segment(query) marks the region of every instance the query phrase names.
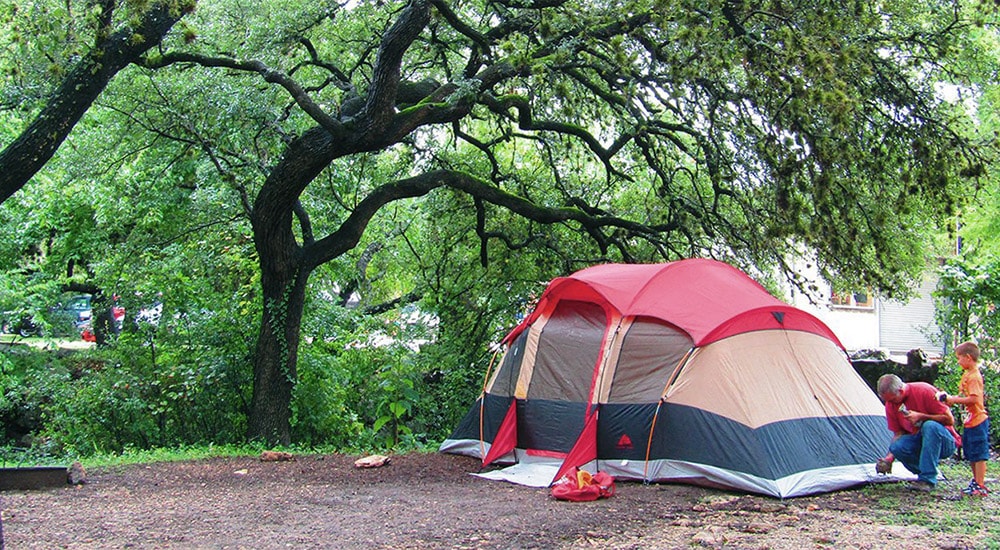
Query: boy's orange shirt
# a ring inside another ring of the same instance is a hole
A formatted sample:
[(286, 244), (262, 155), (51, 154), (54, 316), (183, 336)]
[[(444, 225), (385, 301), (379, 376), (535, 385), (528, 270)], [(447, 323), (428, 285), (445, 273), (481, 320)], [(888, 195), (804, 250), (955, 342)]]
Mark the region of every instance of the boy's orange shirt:
[(959, 386), (959, 390), (962, 395), (969, 396), (980, 396), (979, 402), (965, 405), (964, 421), (963, 423), (964, 427), (969, 428), (976, 426), (986, 420), (988, 416), (984, 404), (984, 383), (983, 378), (978, 368), (963, 371)]

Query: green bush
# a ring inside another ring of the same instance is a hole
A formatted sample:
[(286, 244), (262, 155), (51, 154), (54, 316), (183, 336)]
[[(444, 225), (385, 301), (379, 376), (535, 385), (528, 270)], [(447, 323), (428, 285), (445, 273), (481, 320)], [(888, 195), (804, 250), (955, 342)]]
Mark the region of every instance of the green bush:
[[(977, 341), (981, 351), (981, 371), (984, 377), (987, 412), (991, 418), (990, 434), (993, 445), (1000, 440), (1000, 382), (1000, 346), (997, 341), (997, 336), (1000, 332), (1000, 316), (995, 305), (1000, 302), (1000, 261), (990, 258), (979, 262), (961, 257), (949, 259), (940, 269), (938, 284), (935, 292), (937, 321), (945, 334), (952, 334), (952, 344), (968, 340)], [(962, 372), (949, 348), (949, 354), (945, 359), (942, 370), (944, 374), (937, 385), (950, 393), (956, 392)]]
[(423, 348), (419, 360), (424, 367), (423, 389), (417, 411), (418, 417), (430, 440), (439, 441), (448, 437), (468, 411), (483, 388), (483, 379), (487, 366), (477, 361), (469, 354), (463, 355), (453, 343), (442, 342)]
[(421, 447), (427, 439), (415, 421), (415, 413), (421, 393), (420, 383), (421, 375), (415, 368), (412, 357), (416, 353), (400, 345), (377, 346), (359, 345), (345, 347), (329, 343), (302, 346), (299, 359), (299, 380), (295, 389), (293, 408), (293, 439), (296, 443), (310, 445), (328, 445), (347, 450), (388, 450)]
[(435, 445), (450, 434), (480, 391), (484, 366), (469, 358), (482, 356), (481, 351), (467, 349), (451, 339), (447, 342), (433, 341), (437, 335), (424, 324), (402, 321), (404, 314), (412, 317), (413, 307), (403, 313), (391, 312), (379, 317), (339, 308), (314, 308), (315, 314), (304, 327), (304, 338), (299, 350), (298, 379), (293, 398), (293, 441), (300, 445), (317, 446), (331, 445), (339, 449), (360, 451), (423, 449)]
[(365, 435), (365, 423), (351, 405), (352, 389), (348, 384), (349, 376), (343, 370), (339, 361), (333, 359), (326, 346), (320, 345), (315, 347), (305, 346), (300, 350), (298, 369), (299, 379), (294, 389), (292, 408), (292, 438), (298, 444), (308, 446), (329, 446), (340, 449), (353, 449)]
[(2, 444), (6, 446), (29, 447), (37, 443), (37, 436), (45, 422), (46, 411), (49, 406), (63, 397), (73, 369), (68, 358), (52, 353), (44, 353), (25, 346), (11, 346), (2, 353), (5, 374), (0, 377), (0, 420), (4, 427)]
[[(21, 433), (8, 436), (2, 445), (30, 445), (38, 452), (79, 456), (110, 455), (156, 449), (243, 444), (252, 385), (252, 316), (165, 313), (159, 324), (127, 329), (106, 347), (66, 354), (34, 349), (22, 353), (4, 352), (0, 364), (6, 376), (0, 378), (0, 418), (10, 427), (16, 418), (23, 419)], [(436, 341), (432, 328), (403, 320), (399, 311), (379, 316), (330, 306), (305, 319), (292, 404), (292, 441), (300, 448), (335, 449), (346, 452), (400, 451), (430, 449), (450, 434), (482, 388), (486, 345), (463, 345), (465, 334), (452, 334), (444, 341)], [(473, 326), (464, 317), (455, 326)]]
[(155, 331), (124, 333), (114, 345), (96, 350), (69, 353), (23, 347), (25, 351), (5, 353), (0, 414), (8, 427), (17, 418), (30, 434), (8, 433), (4, 445), (46, 446), (52, 452), (86, 456), (95, 453), (113, 453), (125, 450), (189, 445), (242, 443), (246, 428), (246, 408), (250, 385), (245, 345), (220, 336), (231, 332), (208, 321), (186, 328), (179, 317)]

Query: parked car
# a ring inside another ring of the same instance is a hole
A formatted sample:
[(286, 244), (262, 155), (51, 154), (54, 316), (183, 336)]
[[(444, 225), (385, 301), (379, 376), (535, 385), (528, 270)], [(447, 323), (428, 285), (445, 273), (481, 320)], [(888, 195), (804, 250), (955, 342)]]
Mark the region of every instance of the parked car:
[(53, 310), (53, 324), (68, 325), (72, 327), (73, 331), (78, 332), (91, 323), (93, 313), (91, 301), (92, 297), (88, 294), (80, 294), (65, 297)]
[(44, 320), (38, 319), (30, 309), (26, 308), (5, 312), (3, 318), (2, 329), (4, 333), (17, 334), (23, 337), (40, 336), (45, 332), (50, 332), (56, 336), (79, 334), (90, 324), (92, 316), (91, 295), (67, 293), (63, 295), (58, 303), (47, 310)]
[(6, 334), (17, 334), (23, 337), (27, 337), (39, 335), (41, 331), (40, 326), (34, 322), (33, 316), (29, 313), (23, 310), (11, 310), (3, 312), (3, 318), (0, 324), (0, 331)]

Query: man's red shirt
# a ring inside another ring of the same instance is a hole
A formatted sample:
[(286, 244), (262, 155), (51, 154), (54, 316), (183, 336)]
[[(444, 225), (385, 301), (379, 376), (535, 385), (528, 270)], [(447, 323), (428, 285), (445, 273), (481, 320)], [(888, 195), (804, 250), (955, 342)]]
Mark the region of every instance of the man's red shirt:
[[(948, 414), (950, 408), (936, 398), (937, 390), (934, 386), (924, 382), (911, 382), (904, 384), (902, 404), (911, 411), (934, 415)], [(900, 413), (899, 404), (886, 401), (885, 406), (886, 416), (889, 430), (895, 433), (917, 434), (920, 430)], [(952, 426), (945, 426), (952, 435), (957, 446), (961, 446), (961, 438)]]

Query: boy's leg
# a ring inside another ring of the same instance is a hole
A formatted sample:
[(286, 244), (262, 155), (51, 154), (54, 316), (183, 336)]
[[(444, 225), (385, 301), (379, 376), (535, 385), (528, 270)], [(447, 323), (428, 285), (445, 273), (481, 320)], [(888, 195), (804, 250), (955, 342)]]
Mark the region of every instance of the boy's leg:
[(985, 421), (971, 428), (965, 428), (963, 436), (963, 444), (966, 458), (970, 463), (970, 465), (974, 479), (979, 486), (985, 487), (985, 479), (987, 463), (989, 456), (989, 421), (988, 417)]
[(981, 487), (985, 487), (985, 478), (987, 467), (986, 461), (978, 461), (970, 463), (972, 471), (973, 477), (977, 484)]
[(950, 456), (955, 453), (956, 447), (953, 437), (941, 423), (933, 421), (925, 421), (921, 428), (922, 445), (920, 450), (918, 479), (933, 485), (937, 484), (938, 466), (939, 461)]

